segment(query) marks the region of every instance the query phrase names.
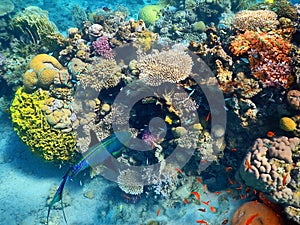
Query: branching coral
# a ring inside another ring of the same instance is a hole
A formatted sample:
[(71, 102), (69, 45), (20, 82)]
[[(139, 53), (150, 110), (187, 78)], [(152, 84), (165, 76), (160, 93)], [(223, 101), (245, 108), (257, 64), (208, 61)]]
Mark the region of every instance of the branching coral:
[(118, 177), (117, 178), (117, 182), (120, 188), (126, 193), (134, 195), (138, 195), (143, 193), (143, 184), (139, 177), (141, 175), (136, 172), (132, 170), (128, 169), (121, 171)]
[(24, 88), (19, 88), (16, 93), (14, 100), (10, 109), (14, 128), (18, 135), (25, 144), (30, 147), (31, 150), (47, 160), (52, 160), (65, 161), (73, 158), (76, 142), (75, 137), (73, 132), (64, 132), (50, 127), (50, 126), (42, 112), (42, 108), (44, 105), (45, 100), (49, 98), (48, 91), (38, 90), (31, 94), (27, 94), (24, 90)]
[(291, 73), (291, 59), (288, 55), (291, 50), (291, 45), (290, 40), (291, 34), (295, 31), (292, 29), (284, 29), (286, 30), (281, 30), (265, 32), (259, 31), (251, 31), (247, 30), (244, 34), (239, 34), (231, 43), (230, 49), (234, 55), (240, 56), (247, 53), (249, 56), (251, 70), (254, 76), (260, 79), (265, 86), (271, 86), (288, 88), (293, 81), (293, 77)]
[(185, 79), (190, 75), (193, 63), (191, 57), (183, 51), (175, 50), (167, 50), (169, 51), (156, 52), (152, 53), (145, 56), (141, 56), (137, 63), (137, 67), (140, 72), (139, 76), (141, 80), (143, 80), (147, 84), (151, 86), (158, 86), (165, 82), (177, 83)]

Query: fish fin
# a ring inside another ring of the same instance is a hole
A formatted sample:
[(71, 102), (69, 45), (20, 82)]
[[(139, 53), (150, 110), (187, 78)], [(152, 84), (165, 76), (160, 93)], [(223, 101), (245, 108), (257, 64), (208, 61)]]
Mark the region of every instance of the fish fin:
[(100, 141), (97, 136), (95, 132), (91, 129), (90, 128), (90, 132), (91, 142), (90, 140), (89, 148), (99, 143)]
[[(70, 168), (68, 171), (63, 178), (63, 179), (58, 188), (52, 200), (49, 205), (48, 210), (47, 219), (47, 223), (48, 225), (50, 213), (51, 209), (55, 203), (61, 201), (62, 204), (62, 202), (63, 190), (66, 183), (69, 180), (70, 176), (69, 177)], [(65, 214), (63, 209), (62, 207), (63, 213), (65, 220), (66, 222)]]

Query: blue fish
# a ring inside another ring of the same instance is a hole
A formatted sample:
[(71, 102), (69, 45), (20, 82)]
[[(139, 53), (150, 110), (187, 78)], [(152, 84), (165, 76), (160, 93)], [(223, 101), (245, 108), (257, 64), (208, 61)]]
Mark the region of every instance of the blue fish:
[(76, 175), (90, 166), (94, 166), (99, 165), (105, 162), (111, 156), (115, 157), (120, 154), (125, 147), (122, 143), (128, 142), (130, 138), (130, 132), (118, 132), (118, 135), (114, 134), (106, 138), (100, 142), (98, 140), (95, 133), (92, 131), (90, 131), (91, 135), (91, 144), (93, 143), (93, 139), (97, 140), (97, 144), (94, 145), (87, 150), (84, 154), (81, 160), (76, 164), (70, 167), (66, 174), (63, 177), (63, 179), (58, 188), (54, 196), (49, 205), (48, 209), (47, 220), (47, 225), (49, 221), (50, 211), (54, 204), (60, 201), (62, 206), (63, 216), (67, 225), (67, 222), (63, 206), (62, 198), (63, 196), (63, 191), (66, 183), (71, 179), (76, 176)]

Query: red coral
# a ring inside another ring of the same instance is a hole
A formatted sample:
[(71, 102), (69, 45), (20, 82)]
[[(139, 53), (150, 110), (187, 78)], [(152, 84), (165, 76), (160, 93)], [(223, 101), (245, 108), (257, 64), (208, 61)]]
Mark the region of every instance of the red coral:
[(247, 31), (243, 34), (239, 34), (231, 43), (230, 49), (234, 55), (240, 56), (246, 53), (248, 54), (248, 56), (252, 73), (255, 77), (259, 78), (265, 86), (271, 86), (288, 88), (293, 81), (293, 77), (291, 74), (291, 58), (288, 56), (291, 50), (290, 37), (294, 30), (288, 29), (284, 30), (281, 30), (265, 32), (259, 31)]

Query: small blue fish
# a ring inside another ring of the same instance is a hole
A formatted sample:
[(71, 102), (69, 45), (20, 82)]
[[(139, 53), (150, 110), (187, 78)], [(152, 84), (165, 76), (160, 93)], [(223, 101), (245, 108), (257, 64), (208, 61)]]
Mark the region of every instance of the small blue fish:
[(67, 225), (66, 215), (64, 211), (63, 204), (62, 200), (64, 187), (67, 182), (89, 166), (95, 166), (101, 164), (108, 159), (111, 155), (115, 157), (124, 149), (124, 145), (122, 143), (128, 142), (130, 138), (130, 132), (118, 132), (118, 135), (114, 134), (99, 142), (94, 132), (90, 130), (91, 136), (91, 144), (93, 143), (93, 139), (97, 139), (97, 144), (94, 145), (87, 150), (84, 154), (83, 158), (75, 165), (70, 167), (66, 174), (63, 177), (63, 179), (58, 188), (54, 196), (49, 205), (48, 209), (47, 220), (47, 225), (48, 223), (51, 209), (55, 203), (61, 201), (62, 210), (64, 219)]
[(249, 64), (250, 63), (248, 59), (246, 58), (240, 58), (244, 63)]

